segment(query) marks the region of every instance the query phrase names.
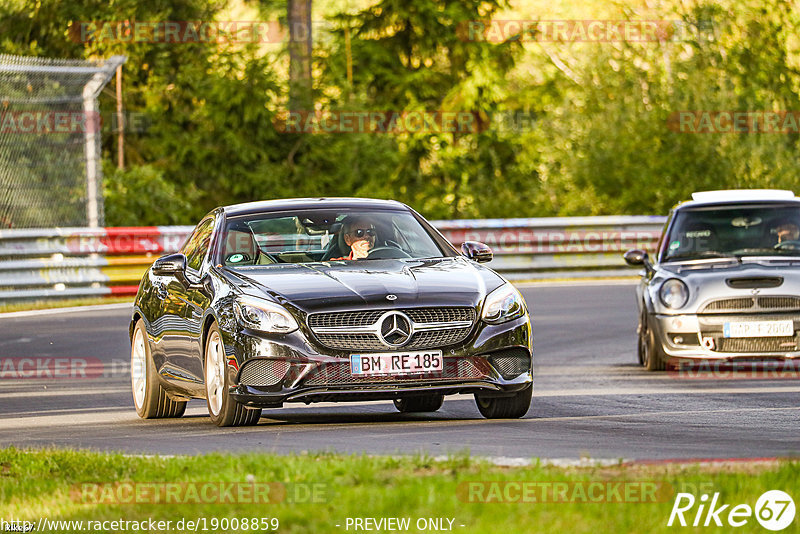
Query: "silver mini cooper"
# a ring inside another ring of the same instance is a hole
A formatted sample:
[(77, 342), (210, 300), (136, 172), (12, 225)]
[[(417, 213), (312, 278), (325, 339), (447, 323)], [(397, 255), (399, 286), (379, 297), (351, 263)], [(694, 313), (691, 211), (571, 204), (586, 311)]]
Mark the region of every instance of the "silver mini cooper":
[(638, 354), (640, 363), (649, 370), (662, 370), (667, 366), (691, 360), (787, 359), (800, 358), (800, 199), (790, 191), (766, 190), (736, 190), (695, 193), (692, 200), (678, 204), (670, 213), (653, 259), (644, 250), (630, 250), (624, 255), (627, 264), (645, 267), (637, 291), (639, 315)]

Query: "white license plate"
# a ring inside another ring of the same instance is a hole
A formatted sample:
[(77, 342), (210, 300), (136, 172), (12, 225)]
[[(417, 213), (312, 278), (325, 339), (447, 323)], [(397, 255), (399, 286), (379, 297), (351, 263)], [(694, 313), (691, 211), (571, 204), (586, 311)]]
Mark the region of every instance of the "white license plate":
[(352, 375), (392, 375), (435, 372), (441, 372), (443, 368), (443, 359), (441, 350), (429, 351), (394, 353), (351, 354), (350, 358)]
[(724, 323), (723, 334), (725, 338), (746, 338), (769, 337), (789, 337), (794, 336), (794, 326), (792, 320), (782, 320), (780, 321), (764, 321), (742, 322), (728, 322)]

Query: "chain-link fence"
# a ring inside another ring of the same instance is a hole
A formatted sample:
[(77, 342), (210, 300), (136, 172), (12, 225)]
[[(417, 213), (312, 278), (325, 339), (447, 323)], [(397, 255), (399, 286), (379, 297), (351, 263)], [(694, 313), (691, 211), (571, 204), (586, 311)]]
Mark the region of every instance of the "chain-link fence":
[(91, 61), (54, 59), (0, 55), (0, 228), (20, 228), (74, 226), (103, 226), (103, 212), (100, 119), (97, 103), (99, 93), (112, 77), (117, 67), (125, 61), (125, 56), (115, 56), (107, 60)]

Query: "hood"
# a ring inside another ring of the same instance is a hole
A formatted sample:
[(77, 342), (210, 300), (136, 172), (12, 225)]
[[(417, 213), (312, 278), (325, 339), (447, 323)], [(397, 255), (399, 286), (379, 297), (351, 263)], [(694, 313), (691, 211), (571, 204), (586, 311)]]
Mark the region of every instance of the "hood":
[[(307, 313), (322, 310), (331, 311), (355, 307), (374, 306), (391, 308), (425, 306), (477, 306), (489, 292), (503, 284), (504, 280), (490, 269), (462, 258), (443, 258), (428, 260), (382, 260), (325, 262), (235, 269), (232, 273), (244, 283), (237, 284), (246, 293), (253, 295), (266, 294), (280, 301), (285, 299)], [(388, 300), (386, 295), (395, 295), (396, 299)]]
[(741, 262), (737, 260), (727, 260), (707, 262), (678, 263), (660, 264), (650, 286), (655, 294), (665, 279), (676, 278), (683, 280), (689, 288), (690, 296), (686, 306), (681, 312), (704, 305), (710, 299), (751, 296), (756, 293), (760, 295), (794, 295), (800, 291), (800, 258), (743, 258)]

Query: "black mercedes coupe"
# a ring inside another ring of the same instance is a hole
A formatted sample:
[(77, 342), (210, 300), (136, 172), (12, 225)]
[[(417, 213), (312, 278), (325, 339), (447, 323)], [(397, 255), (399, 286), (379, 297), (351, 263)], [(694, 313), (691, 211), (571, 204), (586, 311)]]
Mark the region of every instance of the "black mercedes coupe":
[(137, 414), (143, 418), (181, 417), (190, 398), (206, 399), (211, 420), (220, 426), (257, 424), (263, 408), (277, 408), (288, 402), (392, 400), (400, 412), (433, 412), (441, 407), (445, 394), (473, 393), (479, 410), (487, 418), (520, 418), (528, 411), (532, 396), (532, 328), (526, 305), (519, 292), (497, 273), (480, 264), (492, 260), (492, 251), (482, 243), (465, 242), (460, 252), (414, 210), (399, 202), (367, 199), (320, 199), (264, 201), (217, 208), (201, 220), (179, 252), (159, 258), (142, 277), (130, 325), (132, 390)]

